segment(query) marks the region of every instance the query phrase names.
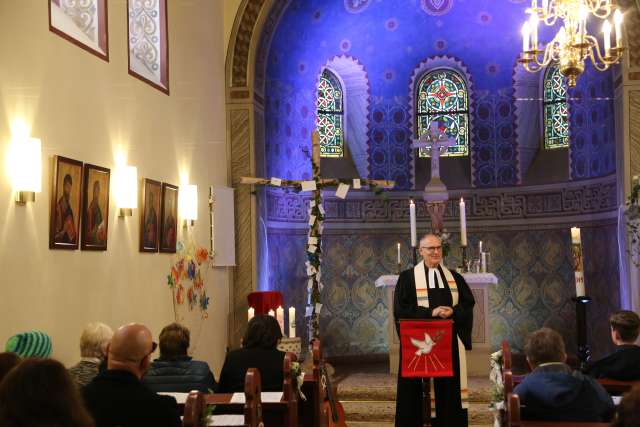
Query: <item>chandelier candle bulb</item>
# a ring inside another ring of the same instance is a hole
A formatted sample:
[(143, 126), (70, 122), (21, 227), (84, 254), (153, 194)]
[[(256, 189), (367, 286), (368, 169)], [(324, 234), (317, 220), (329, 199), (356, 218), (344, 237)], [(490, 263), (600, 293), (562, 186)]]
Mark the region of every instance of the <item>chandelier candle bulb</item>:
[(548, 7), (548, 0), (542, 0), (542, 4), (541, 8), (542, 8), (543, 15), (546, 15)]
[(602, 30), (604, 34), (604, 47), (605, 57), (610, 57), (610, 42), (611, 26), (608, 20), (604, 20), (603, 26)]
[(289, 321), (289, 337), (291, 338), (295, 338), (296, 334), (295, 321), (295, 307), (291, 307), (288, 309)]
[(530, 20), (530, 26), (532, 43), (531, 44), (531, 50), (536, 51), (538, 48), (538, 19), (537, 14), (532, 14)]
[(618, 8), (614, 13), (614, 17), (613, 18), (614, 22), (615, 36), (616, 43), (615, 47), (621, 49), (622, 45), (621, 41), (622, 35), (621, 27), (623, 18), (622, 14)]
[(413, 200), (410, 200), (409, 211), (410, 209), (410, 225), (411, 241), (411, 245), (414, 249), (417, 245), (417, 238), (416, 219), (416, 215), (415, 204)]
[(528, 55), (526, 54), (530, 49), (530, 44), (529, 46), (530, 38), (530, 26), (528, 21), (523, 24), (521, 32), (522, 32), (523, 50), (523, 55), (525, 60)]
[(276, 310), (276, 318), (281, 330), (283, 336), (285, 332), (284, 327), (284, 311), (283, 309), (280, 305)]
[(466, 206), (464, 201), (462, 197), (461, 197), (459, 205), (460, 215), (460, 222), (461, 242), (461, 246), (467, 246), (467, 240), (466, 217)]

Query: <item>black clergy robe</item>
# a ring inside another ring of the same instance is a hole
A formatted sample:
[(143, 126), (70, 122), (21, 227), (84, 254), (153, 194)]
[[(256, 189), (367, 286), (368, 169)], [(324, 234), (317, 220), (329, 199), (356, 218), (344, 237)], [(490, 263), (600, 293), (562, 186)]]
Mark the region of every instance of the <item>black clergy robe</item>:
[[(451, 271), (457, 286), (459, 297), (458, 304), (453, 307), (453, 332), (452, 355), (454, 376), (449, 378), (434, 378), (436, 417), (433, 422), (434, 427), (468, 427), (467, 409), (462, 409), (460, 390), (460, 370), (457, 334), (467, 351), (471, 349), (471, 334), (473, 322), (473, 308), (475, 301), (472, 292), (463, 277), (455, 271)], [(428, 288), (429, 308), (419, 306), (417, 300), (416, 287), (413, 269), (403, 271), (400, 275), (395, 289), (394, 302), (394, 316), (397, 330), (399, 335), (399, 319), (441, 319), (432, 315), (432, 309), (441, 306), (452, 307), (452, 296), (442, 269), (437, 268), (445, 288), (438, 288), (436, 279), (436, 288)], [(401, 378), (401, 366), (398, 371), (395, 427), (423, 427), (423, 412), (422, 380), (418, 378)], [(430, 271), (425, 264), (425, 275)], [(400, 354), (400, 365), (402, 360), (402, 354)], [(425, 282), (429, 283), (428, 276)]]

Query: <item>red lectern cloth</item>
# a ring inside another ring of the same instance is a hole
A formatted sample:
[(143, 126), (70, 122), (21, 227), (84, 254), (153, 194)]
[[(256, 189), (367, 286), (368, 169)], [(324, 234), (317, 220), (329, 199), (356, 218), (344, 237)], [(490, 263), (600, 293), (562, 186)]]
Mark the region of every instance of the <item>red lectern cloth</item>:
[(283, 298), (281, 293), (276, 291), (263, 291), (259, 292), (252, 292), (247, 297), (249, 307), (254, 308), (256, 315), (261, 314), (268, 314), (269, 310), (273, 310), (275, 312), (278, 307), (283, 307)]
[(453, 377), (452, 350), (452, 320), (400, 320), (400, 333), (402, 361), (401, 372), (402, 377)]

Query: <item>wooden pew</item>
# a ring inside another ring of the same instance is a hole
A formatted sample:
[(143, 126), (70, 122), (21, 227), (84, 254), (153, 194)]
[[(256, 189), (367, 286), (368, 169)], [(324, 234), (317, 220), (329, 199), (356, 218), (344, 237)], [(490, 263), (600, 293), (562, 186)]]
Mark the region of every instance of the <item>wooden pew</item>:
[(306, 401), (301, 399), (299, 401), (300, 426), (305, 427), (321, 427), (327, 424), (323, 418), (322, 409), (322, 405), (324, 398), (324, 392), (321, 381), (321, 375), (320, 370), (322, 362), (322, 356), (320, 340), (314, 340), (312, 344), (312, 369), (311, 373), (305, 373), (302, 390), (306, 398)]
[[(291, 374), (291, 363), (297, 360), (295, 354), (288, 352), (285, 356), (283, 366), (283, 375), (284, 377), (282, 399), (278, 402), (261, 402), (262, 412), (262, 418), (266, 427), (298, 427), (298, 404), (297, 381)], [(215, 393), (203, 395), (205, 405), (216, 405), (216, 410), (223, 408), (233, 413), (241, 413), (243, 408), (242, 404), (230, 402), (234, 393)]]
[(519, 396), (516, 394), (510, 393), (508, 397), (507, 415), (508, 423), (508, 427), (609, 427), (611, 423), (603, 422), (568, 421), (525, 421), (521, 420), (520, 411), (520, 403)]
[(621, 381), (610, 379), (604, 378), (600, 378), (595, 380), (604, 387), (607, 392), (611, 395), (619, 396), (631, 390), (635, 386), (640, 384), (640, 380), (632, 381)]
[[(250, 368), (247, 372), (245, 378), (245, 388), (244, 386), (245, 401), (243, 414), (245, 423), (240, 426), (249, 427), (263, 427), (261, 399), (261, 377), (259, 371), (255, 368)], [(203, 427), (202, 418), (207, 404), (203, 393), (196, 391), (192, 391), (188, 395), (184, 410), (183, 421), (183, 427)], [(224, 407), (224, 403), (218, 403), (217, 406)]]

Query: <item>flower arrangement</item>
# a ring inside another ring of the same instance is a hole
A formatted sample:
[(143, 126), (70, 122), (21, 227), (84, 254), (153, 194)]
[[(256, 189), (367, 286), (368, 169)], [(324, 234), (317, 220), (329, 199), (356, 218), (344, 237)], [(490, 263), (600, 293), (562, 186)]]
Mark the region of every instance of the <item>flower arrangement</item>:
[(192, 243), (186, 245), (182, 242), (178, 242), (177, 246), (176, 259), (172, 265), (167, 276), (167, 284), (171, 290), (174, 308), (174, 314), (177, 320), (176, 304), (181, 305), (185, 303), (185, 296), (190, 312), (197, 308), (201, 311), (203, 318), (208, 318), (207, 310), (209, 305), (209, 298), (206, 292), (202, 271), (202, 267), (208, 266), (208, 250), (203, 247), (197, 247)]
[(502, 375), (502, 371), (503, 359), (502, 350), (495, 352), (490, 355), (490, 366), (491, 368), (489, 377), (492, 384), (490, 409), (494, 416), (494, 427), (500, 427), (502, 424), (502, 420), (505, 409), (506, 410), (503, 397), (504, 391), (504, 387)]
[(299, 362), (292, 362), (290, 369), (292, 377), (296, 378), (297, 390), (301, 398), (306, 401), (306, 397), (302, 391), (302, 387), (304, 380), (304, 373), (301, 366)]

